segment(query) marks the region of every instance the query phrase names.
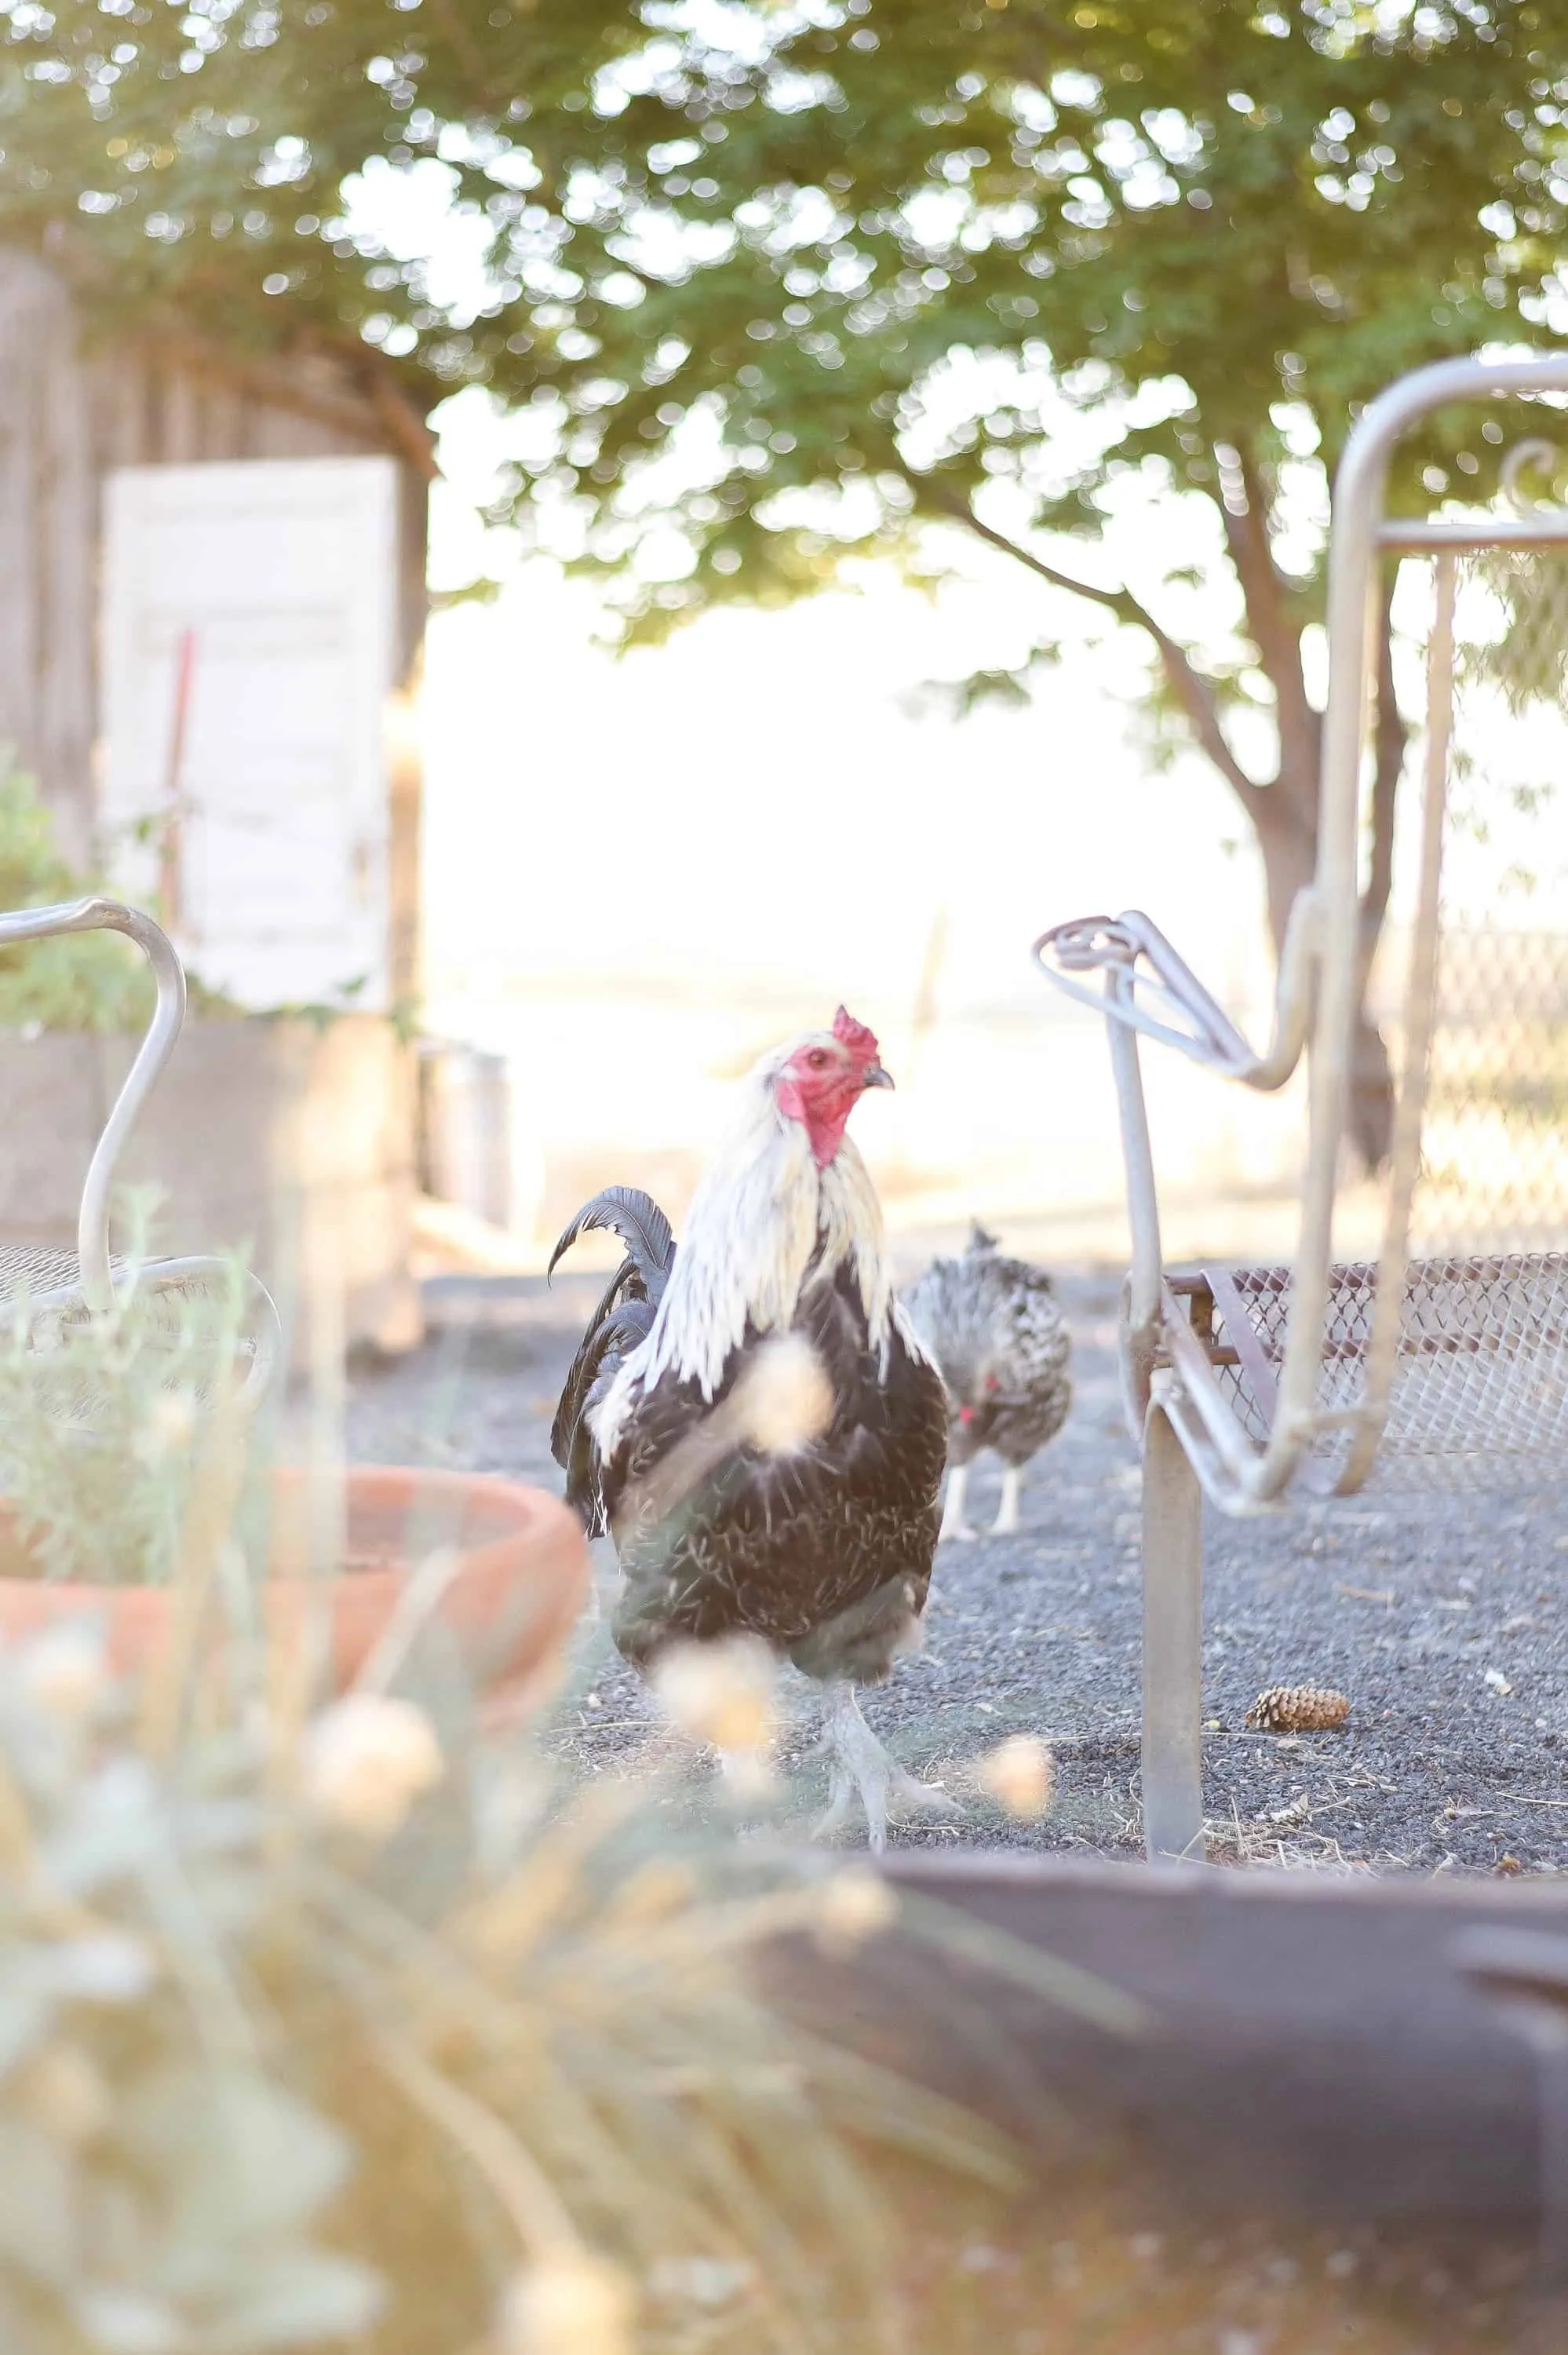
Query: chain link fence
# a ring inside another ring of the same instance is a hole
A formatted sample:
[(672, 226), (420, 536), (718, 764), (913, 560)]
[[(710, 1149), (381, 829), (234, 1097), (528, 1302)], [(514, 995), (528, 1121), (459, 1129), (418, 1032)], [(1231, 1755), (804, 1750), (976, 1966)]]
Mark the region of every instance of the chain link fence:
[[(1568, 843), (1563, 824), (1568, 784), (1568, 553), (1489, 549), (1457, 559), (1454, 587), (1454, 644), (1437, 944), (1419, 1161), (1410, 1206), (1409, 1251), (1388, 1419), (1372, 1487), (1502, 1486), (1553, 1477), (1568, 1464)], [(1369, 990), (1399, 1088), (1419, 1083), (1421, 987), (1412, 986), (1424, 736), (1412, 742), (1405, 766), (1388, 923)], [(1216, 1284), (1224, 1380), (1244, 1426), (1259, 1443), (1268, 1435), (1289, 1307), (1290, 1271), (1273, 1267), (1235, 1271)], [(1325, 1335), (1319, 1406), (1332, 1412), (1359, 1405), (1365, 1392), (1378, 1269), (1361, 1261), (1336, 1268)], [(1310, 1485), (1332, 1487), (1350, 1443), (1331, 1428), (1318, 1441)]]

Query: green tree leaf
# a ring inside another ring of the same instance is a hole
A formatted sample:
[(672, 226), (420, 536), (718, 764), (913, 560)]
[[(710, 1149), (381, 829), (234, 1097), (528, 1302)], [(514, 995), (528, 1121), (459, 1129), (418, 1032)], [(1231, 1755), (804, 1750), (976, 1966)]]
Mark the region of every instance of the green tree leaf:
[[(1438, 357), (1537, 336), (1550, 309), (1568, 200), (1562, 22), (1550, 0), (1442, 0), (1404, 10), (1337, 0), (543, 0), (503, 10), (463, 0), (390, 16), (378, 0), (199, 15), (62, 1), (14, 18), (0, 91), (0, 200), (10, 237), (41, 245), (83, 288), (98, 333), (153, 336), (171, 358), (192, 344), (339, 361), (423, 414), (456, 388), (479, 384), (529, 418), (494, 508), (599, 581), (629, 643), (726, 601), (768, 606), (820, 589), (877, 553), (930, 570), (930, 526), (956, 527), (1147, 642), (1156, 659), (1150, 693), (1224, 777), (1260, 840), (1276, 934), (1313, 858), (1318, 718), (1304, 677), (1301, 634), (1321, 613), (1326, 485), (1358, 408), (1394, 376)], [(1496, 488), (1499, 449), (1461, 414), (1436, 416), (1400, 446), (1390, 496), (1406, 511)], [(471, 292), (442, 300), (431, 265), (353, 200), (411, 173), (442, 192), (471, 245)], [(1159, 503), (1187, 520), (1191, 546), (1163, 576), (1130, 543), (1126, 520)], [(1239, 688), (1275, 720), (1275, 758), (1249, 768), (1226, 727)], [(1381, 757), (1397, 772), (1403, 731), (1389, 730)]]

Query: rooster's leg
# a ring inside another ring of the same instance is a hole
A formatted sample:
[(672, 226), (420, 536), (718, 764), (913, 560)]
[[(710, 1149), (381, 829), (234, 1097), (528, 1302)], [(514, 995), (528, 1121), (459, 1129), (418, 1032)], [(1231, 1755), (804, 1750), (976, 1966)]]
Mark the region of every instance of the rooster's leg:
[(1020, 1526), (1019, 1506), (1022, 1474), (1020, 1466), (1006, 1465), (1003, 1469), (1000, 1507), (990, 1534), (1000, 1536), (1016, 1533)]
[(881, 1854), (885, 1848), (889, 1799), (909, 1809), (951, 1816), (962, 1814), (961, 1808), (944, 1792), (921, 1783), (895, 1764), (862, 1717), (853, 1686), (846, 1683), (833, 1687), (827, 1709), (826, 1744), (832, 1759), (829, 1806), (814, 1828), (813, 1837), (821, 1838), (842, 1828), (848, 1819), (857, 1797), (865, 1815), (869, 1846), (873, 1853)]
[(964, 1516), (965, 1495), (969, 1475), (969, 1465), (961, 1464), (951, 1466), (948, 1474), (943, 1516), (938, 1534), (938, 1543), (952, 1539), (970, 1540), (978, 1534), (966, 1521)]

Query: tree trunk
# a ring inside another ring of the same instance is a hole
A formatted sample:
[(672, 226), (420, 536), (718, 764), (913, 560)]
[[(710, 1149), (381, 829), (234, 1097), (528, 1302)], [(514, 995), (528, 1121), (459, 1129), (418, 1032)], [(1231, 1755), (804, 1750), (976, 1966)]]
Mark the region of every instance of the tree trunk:
[(1259, 793), (1248, 808), (1264, 864), (1266, 910), (1270, 933), (1277, 954), (1282, 949), (1292, 910), (1299, 891), (1311, 882), (1316, 865), (1317, 819), (1315, 799), (1294, 791), (1283, 776)]
[(1392, 882), (1396, 799), (1407, 743), (1407, 731), (1398, 708), (1393, 679), (1391, 608), (1396, 566), (1386, 566), (1380, 601), (1373, 773), (1368, 879), (1361, 905), (1358, 953), (1358, 1016), (1352, 1040), (1348, 1122), (1352, 1141), (1370, 1172), (1382, 1167), (1391, 1151), (1395, 1089), (1386, 1044), (1366, 1012), (1365, 998), (1389, 901)]
[[(1374, 793), (1373, 851), (1371, 878), (1361, 909), (1358, 1012), (1352, 1035), (1347, 1124), (1352, 1146), (1369, 1173), (1385, 1162), (1392, 1141), (1393, 1082), (1386, 1044), (1361, 1004), (1387, 902), (1394, 792), (1404, 749), (1404, 730), (1400, 730), (1397, 749), (1380, 729), (1378, 772)], [(1317, 854), (1317, 797), (1310, 770), (1295, 762), (1276, 782), (1256, 794), (1248, 807), (1264, 864), (1268, 924), (1277, 956), (1281, 950), (1297, 895), (1313, 879)]]
[(1394, 1098), (1393, 1073), (1386, 1044), (1363, 1006), (1359, 1008), (1352, 1035), (1347, 1122), (1351, 1141), (1368, 1174), (1375, 1173), (1387, 1161), (1392, 1146)]
[[(1269, 924), (1277, 953), (1281, 949), (1296, 896), (1315, 872), (1321, 719), (1308, 701), (1301, 663), (1299, 630), (1286, 608), (1267, 531), (1267, 496), (1259, 468), (1242, 452), (1236, 454), (1246, 495), (1245, 508), (1224, 510), (1224, 528), (1259, 655), (1276, 691), (1280, 768), (1271, 786), (1248, 788), (1242, 795), (1264, 858)], [(1356, 1018), (1351, 1039), (1347, 1124), (1352, 1145), (1369, 1173), (1383, 1166), (1391, 1147), (1394, 1092), (1387, 1048), (1365, 1007), (1366, 991), (1387, 908), (1392, 878), (1394, 806), (1406, 740), (1392, 682), (1390, 613), (1394, 568), (1388, 567), (1383, 585), (1378, 641), (1377, 717), (1368, 880), (1360, 906)]]

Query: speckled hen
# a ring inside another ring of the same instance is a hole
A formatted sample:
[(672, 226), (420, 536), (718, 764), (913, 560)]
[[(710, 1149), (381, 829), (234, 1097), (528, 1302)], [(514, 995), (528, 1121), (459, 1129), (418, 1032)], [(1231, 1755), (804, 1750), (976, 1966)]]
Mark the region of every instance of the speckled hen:
[(969, 1467), (983, 1448), (992, 1448), (1004, 1465), (1001, 1499), (992, 1535), (1017, 1531), (1022, 1467), (1060, 1431), (1070, 1405), (1069, 1337), (1048, 1273), (1035, 1265), (1001, 1255), (996, 1239), (976, 1223), (969, 1249), (961, 1258), (937, 1261), (905, 1295), (906, 1315), (944, 1376), (949, 1398), (948, 1475), (941, 1538), (973, 1539), (964, 1512)]
[(709, 1642), (745, 1630), (828, 1688), (833, 1795), (821, 1829), (842, 1823), (858, 1794), (874, 1848), (883, 1846), (888, 1798), (938, 1809), (952, 1804), (894, 1767), (860, 1715), (854, 1688), (885, 1679), (899, 1655), (917, 1646), (935, 1549), (948, 1420), (941, 1380), (894, 1296), (876, 1193), (845, 1123), (866, 1090), (891, 1086), (872, 1033), (841, 1009), (831, 1029), (809, 1033), (764, 1057), (744, 1083), (738, 1122), (701, 1180), (677, 1251), (667, 1220), (645, 1194), (611, 1188), (584, 1207), (559, 1239), (551, 1266), (588, 1227), (612, 1227), (628, 1254), (590, 1322), (558, 1407), (551, 1444), (589, 1534), (612, 1533), (625, 1580), (613, 1626), (620, 1651), (644, 1669), (675, 1641)]

